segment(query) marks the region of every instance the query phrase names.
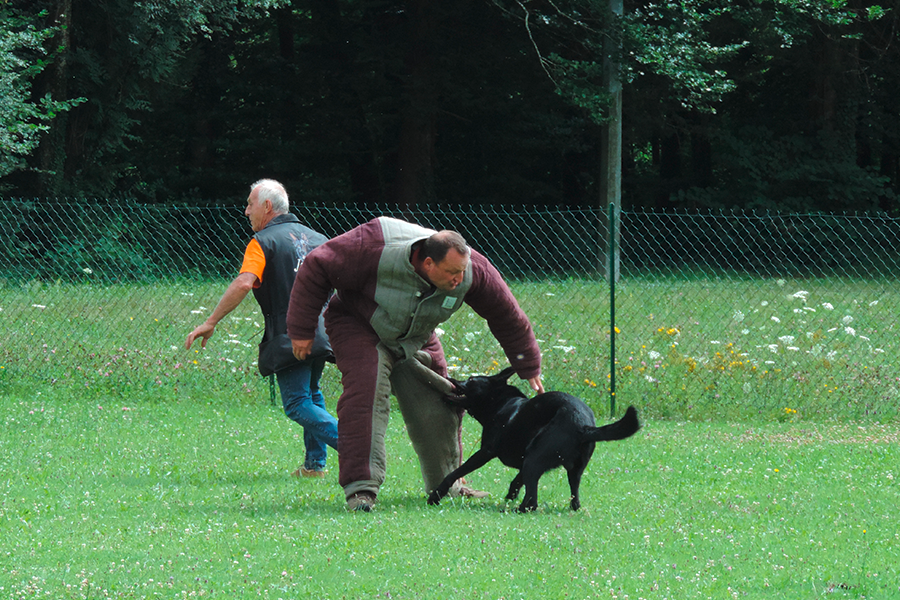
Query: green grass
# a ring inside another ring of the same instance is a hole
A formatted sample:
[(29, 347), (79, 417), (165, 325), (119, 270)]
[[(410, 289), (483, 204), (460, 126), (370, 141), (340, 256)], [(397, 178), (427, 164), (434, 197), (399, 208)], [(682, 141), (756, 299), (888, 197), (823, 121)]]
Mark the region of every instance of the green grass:
[[(415, 459), (396, 412), (389, 431), (389, 475), (373, 514), (346, 514), (332, 454), (326, 480), (294, 480), (288, 474), (303, 458), (299, 429), (268, 403), (171, 401), (133, 404), (117, 400), (39, 399), (0, 402), (4, 433), (0, 443), (0, 595), (5, 598), (539, 598), (900, 598), (900, 541), (896, 521), (900, 492), (896, 481), (900, 431), (891, 425), (776, 423), (753, 425), (651, 421), (631, 440), (600, 446), (584, 478), (582, 511), (570, 513), (563, 472), (550, 472), (542, 481), (538, 513), (518, 516), (501, 499), (513, 473), (495, 461), (469, 477), (471, 483), (494, 494), (487, 501), (446, 500), (438, 507), (426, 506)], [(477, 443), (478, 427), (467, 420), (466, 445), (470, 452)]]
[[(133, 286), (34, 285), (0, 289), (0, 323), (6, 335), (0, 354), (0, 598), (633, 598), (900, 598), (897, 466), (900, 302), (892, 284), (879, 282), (631, 281), (621, 285), (617, 297), (617, 405), (636, 404), (646, 424), (633, 439), (600, 447), (584, 478), (581, 512), (570, 513), (563, 472), (544, 476), (537, 514), (517, 515), (501, 500), (513, 473), (495, 461), (469, 477), (471, 483), (494, 494), (488, 501), (444, 501), (440, 507), (426, 507), (418, 467), (397, 412), (389, 426), (389, 474), (374, 514), (346, 514), (333, 454), (325, 481), (297, 481), (287, 476), (302, 460), (301, 432), (269, 400), (269, 388), (253, 366), (261, 321), (249, 300), (222, 324), (206, 351), (183, 350), (184, 337), (207, 314), (224, 288), (224, 281)], [(546, 387), (581, 394), (604, 422), (608, 416), (609, 322), (606, 289), (596, 282), (570, 280), (514, 284), (542, 344)], [(447, 322), (442, 338), (454, 375), (498, 371), (506, 362), (483, 321), (466, 309)], [(339, 391), (337, 371), (329, 367), (323, 385), (332, 410)], [(467, 420), (464, 443), (469, 452), (478, 444), (479, 427)]]
[[(703, 421), (809, 421), (859, 420), (874, 422), (900, 421), (900, 344), (900, 296), (896, 282), (884, 280), (652, 279), (630, 278), (617, 286), (616, 385), (617, 407), (635, 404), (646, 417)], [(23, 398), (80, 396), (117, 397), (128, 402), (222, 398), (241, 401), (267, 395), (266, 382), (255, 375), (256, 345), (261, 334), (261, 319), (251, 298), (222, 322), (206, 351), (182, 349), (185, 335), (208, 315), (227, 283), (220, 280), (156, 284), (100, 286), (34, 283), (18, 288), (0, 288), (0, 326), (8, 334), (0, 350), (0, 394)], [(514, 292), (532, 321), (542, 349), (545, 387), (579, 394), (600, 414), (610, 414), (610, 350), (609, 289), (602, 281), (570, 280), (513, 283)], [(506, 359), (483, 320), (465, 307), (443, 326), (442, 340), (455, 376), (489, 372), (505, 367)], [(338, 394), (336, 377), (326, 381), (329, 393)]]

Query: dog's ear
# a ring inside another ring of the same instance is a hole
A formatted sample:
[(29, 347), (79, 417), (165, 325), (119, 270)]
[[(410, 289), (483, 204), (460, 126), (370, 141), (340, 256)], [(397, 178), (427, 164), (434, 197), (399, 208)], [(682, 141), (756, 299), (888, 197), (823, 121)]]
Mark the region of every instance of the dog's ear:
[(506, 368), (494, 376), (492, 377), (505, 382), (515, 373), (515, 369), (511, 366)]

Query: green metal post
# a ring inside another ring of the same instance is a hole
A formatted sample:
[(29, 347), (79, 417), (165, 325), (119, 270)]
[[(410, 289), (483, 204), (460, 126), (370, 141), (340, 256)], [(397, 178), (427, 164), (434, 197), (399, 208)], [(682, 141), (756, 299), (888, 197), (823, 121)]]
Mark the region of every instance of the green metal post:
[(274, 374), (269, 375), (269, 381), (270, 401), (272, 405), (276, 405), (275, 381)]
[(616, 332), (615, 309), (615, 283), (616, 279), (615, 262), (616, 249), (615, 244), (615, 204), (610, 202), (609, 209), (609, 267), (608, 271), (610, 290), (610, 417), (614, 419), (616, 410), (615, 401), (616, 385), (615, 381), (616, 365)]

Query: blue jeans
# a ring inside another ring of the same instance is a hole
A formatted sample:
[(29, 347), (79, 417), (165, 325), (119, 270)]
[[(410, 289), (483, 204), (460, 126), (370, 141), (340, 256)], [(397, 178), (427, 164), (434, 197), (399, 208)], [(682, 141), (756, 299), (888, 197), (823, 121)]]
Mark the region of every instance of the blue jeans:
[(276, 376), (281, 394), (285, 414), (304, 428), (304, 442), (306, 450), (304, 468), (312, 470), (323, 470), (326, 464), (327, 445), (337, 450), (337, 419), (326, 410), (324, 398), (319, 388), (319, 381), (326, 362), (324, 358), (305, 362), (295, 368), (277, 373)]

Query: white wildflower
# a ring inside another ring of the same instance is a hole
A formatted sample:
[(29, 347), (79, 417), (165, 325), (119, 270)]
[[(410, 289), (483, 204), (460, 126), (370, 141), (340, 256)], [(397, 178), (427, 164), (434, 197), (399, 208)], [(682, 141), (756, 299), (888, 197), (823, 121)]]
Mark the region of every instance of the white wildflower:
[(774, 353), (777, 353), (778, 349), (779, 348), (777, 344), (771, 344), (767, 346), (770, 351)]
[(651, 360), (655, 360), (661, 357), (661, 353), (654, 351), (649, 351), (648, 356)]
[(781, 336), (778, 338), (782, 343), (787, 344), (788, 344), (794, 341), (795, 337), (790, 335), (784, 335), (786, 336)]
[(846, 333), (852, 336), (856, 336), (856, 332), (854, 328), (850, 327), (845, 327), (844, 330)]
[(794, 298), (805, 300), (809, 294), (809, 292), (807, 291), (802, 291), (802, 290), (794, 293), (792, 296)]
[(842, 322), (844, 325), (848, 325), (854, 320), (852, 316), (848, 315), (847, 315), (842, 318)]
[(89, 275), (93, 273), (92, 269), (88, 268), (83, 268), (82, 271), (85, 274)]
[(569, 353), (574, 352), (575, 348), (575, 347), (571, 346), (567, 346), (557, 345), (552, 347), (552, 348), (561, 350), (564, 352)]
[(826, 303), (821, 304), (823, 305), (821, 306), (827, 310), (833, 310), (834, 308), (835, 307), (831, 304), (826, 302)]
[(776, 282), (777, 285), (781, 287), (783, 287), (786, 283), (787, 282), (783, 279), (778, 279)]
[(435, 328), (434, 331), (437, 336), (441, 336), (444, 335), (445, 331), (443, 329), (439, 328)]
[(751, 383), (747, 382), (743, 384), (742, 388), (744, 392), (749, 394), (752, 388)]
[(45, 305), (35, 304), (30, 305), (34, 308), (42, 309), (46, 309), (46, 307)]
[(761, 304), (762, 307), (768, 306), (769, 302), (767, 301), (762, 301)]
[(735, 310), (733, 315), (733, 319), (737, 322), (742, 322), (745, 317), (745, 316), (743, 312), (739, 310)]
[(750, 332), (750, 330), (748, 329), (744, 329), (740, 332), (744, 335), (748, 335)]
[(879, 302), (880, 301), (876, 300), (869, 303), (869, 306), (876, 306)]
[(793, 346), (787, 346), (786, 349), (792, 351), (798, 351), (800, 350), (799, 347)]
[(772, 316), (771, 319), (773, 321), (777, 323), (780, 323), (780, 319), (776, 316)]

